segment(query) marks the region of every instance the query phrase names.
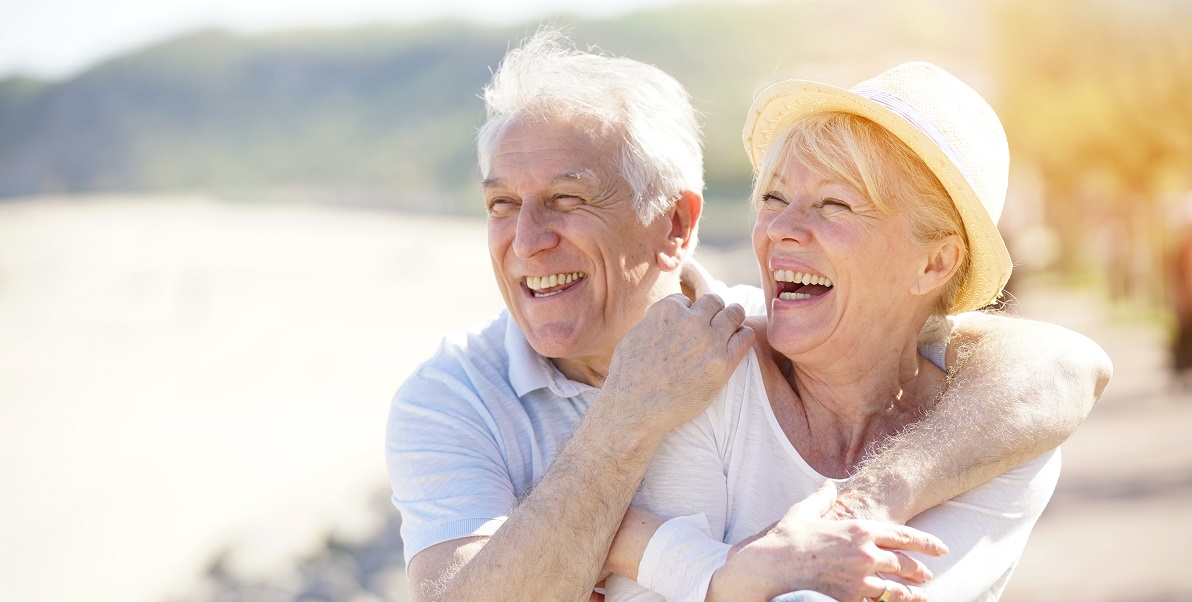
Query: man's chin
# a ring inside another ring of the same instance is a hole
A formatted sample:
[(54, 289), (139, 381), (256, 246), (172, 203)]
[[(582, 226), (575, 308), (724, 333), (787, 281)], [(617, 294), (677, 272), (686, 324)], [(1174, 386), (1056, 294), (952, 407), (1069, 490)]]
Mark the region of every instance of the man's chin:
[(525, 325), (519, 324), (528, 341), (533, 349), (542, 356), (550, 358), (566, 358), (574, 355), (576, 346), (576, 323), (557, 321), (545, 324)]

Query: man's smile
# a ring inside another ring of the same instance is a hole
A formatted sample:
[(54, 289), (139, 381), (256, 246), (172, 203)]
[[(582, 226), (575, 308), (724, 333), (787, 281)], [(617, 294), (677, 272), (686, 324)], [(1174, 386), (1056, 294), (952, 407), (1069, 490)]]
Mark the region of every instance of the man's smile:
[(527, 276), (524, 283), (534, 298), (540, 298), (552, 296), (570, 288), (585, 278), (586, 274), (582, 272), (574, 272), (570, 273), (563, 273), (541, 276)]

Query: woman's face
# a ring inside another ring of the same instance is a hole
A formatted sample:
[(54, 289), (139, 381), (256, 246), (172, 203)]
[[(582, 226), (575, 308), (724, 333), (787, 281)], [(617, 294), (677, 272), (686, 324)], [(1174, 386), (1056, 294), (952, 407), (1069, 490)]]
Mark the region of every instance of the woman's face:
[(814, 173), (793, 152), (760, 194), (761, 201), (753, 234), (753, 245), (763, 276), (763, 286), (769, 310), (768, 340), (773, 348), (792, 358), (811, 350), (835, 354), (846, 353), (880, 336), (902, 336), (928, 300), (914, 291), (918, 276), (927, 261), (927, 253), (912, 240), (903, 212), (883, 213), (863, 194), (846, 183)]

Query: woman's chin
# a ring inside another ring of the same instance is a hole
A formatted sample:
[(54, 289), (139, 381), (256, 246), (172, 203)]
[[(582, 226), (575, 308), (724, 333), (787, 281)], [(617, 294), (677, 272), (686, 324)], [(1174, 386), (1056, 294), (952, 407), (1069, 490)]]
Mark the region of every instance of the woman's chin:
[(767, 326), (767, 340), (771, 348), (790, 358), (803, 355), (821, 347), (825, 334), (819, 328), (793, 323), (779, 319), (770, 321)]

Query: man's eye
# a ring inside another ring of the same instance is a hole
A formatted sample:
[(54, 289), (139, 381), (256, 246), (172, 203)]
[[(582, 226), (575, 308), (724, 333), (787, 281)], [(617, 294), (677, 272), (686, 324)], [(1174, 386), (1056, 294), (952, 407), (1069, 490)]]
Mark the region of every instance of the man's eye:
[(499, 198), (488, 201), (488, 211), (491, 216), (503, 216), (512, 213), (516, 208), (516, 203), (509, 199), (503, 198)]
[(553, 198), (553, 204), (556, 209), (567, 210), (573, 209), (585, 203), (580, 197), (565, 195), (561, 195)]

